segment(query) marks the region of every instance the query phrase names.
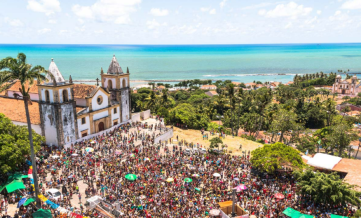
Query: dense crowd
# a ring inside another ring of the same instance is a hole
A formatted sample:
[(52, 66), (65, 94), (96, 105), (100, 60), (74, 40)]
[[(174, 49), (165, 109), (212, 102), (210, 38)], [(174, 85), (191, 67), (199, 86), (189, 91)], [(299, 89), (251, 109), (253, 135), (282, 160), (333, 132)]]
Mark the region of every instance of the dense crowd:
[[(232, 200), (232, 189), (242, 184), (246, 188), (236, 193), (237, 204), (243, 208), (249, 214), (258, 217), (286, 217), (282, 213), (288, 206), (307, 214), (312, 214), (318, 217), (327, 217), (330, 213), (350, 216), (354, 212), (349, 205), (341, 205), (337, 207), (332, 207), (328, 205), (316, 205), (309, 200), (307, 196), (296, 195), (297, 185), (291, 173), (286, 171), (281, 171), (271, 175), (260, 173), (253, 169), (249, 160), (249, 154), (245, 153), (241, 156), (196, 151), (189, 153), (184, 152), (187, 146), (179, 142), (184, 141), (175, 136), (173, 140), (158, 142), (153, 141), (158, 135), (167, 130), (160, 121), (150, 126), (141, 122), (121, 126), (113, 131), (75, 144), (66, 149), (58, 150), (53, 150), (49, 158), (39, 157), (38, 166), (40, 189), (43, 195), (47, 198), (46, 190), (52, 188), (58, 188), (64, 196), (53, 202), (68, 210), (85, 217), (103, 217), (99, 210), (91, 209), (81, 203), (83, 198), (99, 195), (107, 202), (120, 204), (121, 217), (188, 218), (209, 216), (210, 210), (219, 208), (219, 202)], [(16, 217), (26, 217), (33, 212), (32, 208), (21, 206), (18, 211)], [(43, 203), (42, 208), (50, 209), (55, 217), (66, 217), (58, 211)], [(6, 201), (17, 200), (22, 196), (6, 195)], [(33, 190), (28, 181), (27, 188), (22, 193), (32, 194)], [(129, 174), (134, 174), (138, 177), (132, 181), (124, 177)], [(85, 197), (81, 193), (80, 188), (85, 188)], [(276, 193), (281, 193), (284, 197), (276, 198)], [(71, 203), (74, 198), (79, 200), (78, 204)], [(80, 182), (86, 184), (81, 187)]]

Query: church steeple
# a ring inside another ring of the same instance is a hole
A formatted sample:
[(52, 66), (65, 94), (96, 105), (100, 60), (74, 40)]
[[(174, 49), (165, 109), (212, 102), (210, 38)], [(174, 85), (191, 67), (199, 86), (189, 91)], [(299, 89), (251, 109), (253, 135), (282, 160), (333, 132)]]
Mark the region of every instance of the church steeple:
[(119, 64), (119, 63), (116, 58), (114, 54), (113, 57), (108, 69), (107, 74), (118, 74), (116, 73), (124, 74), (122, 69)]
[(49, 81), (49, 83), (53, 82), (54, 84), (54, 79), (56, 84), (65, 83), (65, 80), (58, 68), (54, 61), (53, 57), (51, 60), (51, 62), (48, 71), (47, 75), (46, 76), (47, 81)]

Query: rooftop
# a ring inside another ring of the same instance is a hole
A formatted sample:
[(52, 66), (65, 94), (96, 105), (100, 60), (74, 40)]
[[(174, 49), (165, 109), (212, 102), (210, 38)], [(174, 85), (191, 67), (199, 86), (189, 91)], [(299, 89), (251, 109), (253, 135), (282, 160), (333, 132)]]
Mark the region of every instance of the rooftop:
[[(38, 94), (38, 86), (37, 88), (38, 83), (37, 80), (34, 80), (34, 83), (31, 85), (29, 85), (29, 82), (26, 82), (24, 86), (27, 91), (28, 87), (29, 89), (30, 87), (29, 92), (30, 93)], [(19, 92), (19, 88), (23, 87), (21, 85), (21, 83), (18, 79), (14, 84), (7, 89), (7, 91), (15, 91)]]
[(74, 94), (74, 98), (78, 98), (79, 99), (84, 98), (88, 95), (90, 95), (95, 88), (96, 90), (96, 86), (95, 85), (81, 84), (74, 84), (73, 88)]
[(115, 74), (120, 73), (118, 74), (123, 74), (123, 71), (119, 64), (119, 63), (116, 58), (114, 54), (113, 57), (108, 69), (107, 73), (110, 74)]
[(54, 78), (57, 84), (61, 83), (65, 83), (65, 81), (62, 75), (54, 61), (52, 57), (51, 62), (49, 66), (49, 70), (48, 68), (49, 73), (46, 76), (47, 81), (48, 79), (48, 83), (52, 83), (53, 81), (52, 76), (51, 78), (51, 74)]
[(332, 170), (340, 172), (348, 173), (344, 179), (346, 182), (352, 185), (361, 185), (361, 173), (360, 175), (361, 169), (361, 160), (343, 158), (339, 163), (335, 165), (335, 166)]
[[(0, 113), (2, 113), (6, 115), (10, 120), (25, 123), (27, 122), (25, 110), (24, 101), (22, 100), (18, 100), (10, 98), (1, 98), (0, 96)], [(41, 123), (40, 121), (40, 117), (39, 106), (37, 102), (32, 102), (32, 105), (29, 104), (29, 109), (30, 119), (31, 123), (37, 125)]]

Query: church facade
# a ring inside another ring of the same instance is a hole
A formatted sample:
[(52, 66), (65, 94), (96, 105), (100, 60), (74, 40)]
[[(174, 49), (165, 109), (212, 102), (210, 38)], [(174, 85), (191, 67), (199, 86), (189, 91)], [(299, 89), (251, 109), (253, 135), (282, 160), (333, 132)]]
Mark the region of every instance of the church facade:
[(332, 93), (335, 93), (343, 95), (349, 95), (353, 96), (358, 94), (360, 86), (360, 84), (358, 80), (356, 75), (351, 78), (352, 79), (347, 79), (343, 80), (341, 76), (342, 75), (337, 75), (335, 81), (335, 82), (332, 87)]
[[(33, 105), (38, 105), (39, 108), (38, 121), (35, 113), (31, 118), (32, 125), (36, 123), (40, 126), (41, 133), (46, 139), (46, 145), (63, 146), (88, 135), (94, 134), (110, 128), (121, 123), (127, 122), (131, 120), (130, 103), (129, 69), (124, 73), (114, 55), (106, 73), (101, 68), (101, 84), (97, 78), (97, 85), (77, 84), (73, 83), (71, 76), (68, 81), (65, 80), (52, 58), (47, 75), (47, 82), (40, 84), (36, 83), (37, 89), (31, 86), (32, 92), (31, 98)], [(17, 93), (16, 88), (9, 88), (6, 93), (5, 100), (9, 101)], [(17, 117), (13, 117), (12, 113), (7, 113), (14, 123), (19, 121)]]

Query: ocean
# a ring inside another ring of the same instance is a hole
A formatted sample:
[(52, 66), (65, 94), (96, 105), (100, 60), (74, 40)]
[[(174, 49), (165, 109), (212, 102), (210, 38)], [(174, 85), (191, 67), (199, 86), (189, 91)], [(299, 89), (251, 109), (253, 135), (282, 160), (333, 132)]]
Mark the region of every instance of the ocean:
[(266, 81), (275, 81), (286, 82), (291, 81), (296, 74), (308, 74), (322, 71), (326, 73), (342, 70), (348, 70), (352, 73), (361, 73), (361, 43), (350, 43), (346, 44), (269, 44), (247, 45), (38, 45), (6, 44), (0, 45), (0, 58), (11, 56), (15, 57), (19, 51), (26, 54), (28, 62), (34, 65), (41, 65), (48, 68), (52, 57), (66, 80), (71, 75), (74, 81), (92, 83), (100, 76), (101, 66), (106, 72), (114, 53), (125, 73), (127, 67), (129, 67), (132, 84), (137, 85), (144, 82), (144, 80), (171, 81), (195, 79), (230, 80), (239, 82)]

